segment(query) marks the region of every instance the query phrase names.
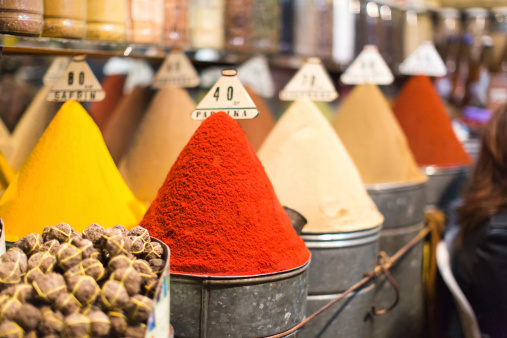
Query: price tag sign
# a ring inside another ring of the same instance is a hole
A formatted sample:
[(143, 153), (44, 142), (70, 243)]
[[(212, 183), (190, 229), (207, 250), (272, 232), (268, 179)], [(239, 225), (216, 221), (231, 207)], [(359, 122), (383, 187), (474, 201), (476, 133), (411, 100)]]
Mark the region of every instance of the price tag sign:
[(242, 84), (247, 85), (257, 94), (266, 98), (272, 98), (275, 94), (274, 82), (272, 77), (266, 57), (262, 56), (255, 56), (246, 62), (238, 68), (238, 77)]
[(56, 57), (53, 61), (45, 74), (43, 78), (43, 85), (52, 85), (58, 82), (58, 80), (62, 77), (69, 65), (70, 61), (70, 57)]
[(319, 58), (308, 58), (306, 62), (280, 93), (279, 96), (280, 100), (287, 101), (292, 101), (304, 98), (307, 98), (314, 101), (321, 101), (330, 102), (334, 100), (339, 96), (330, 78), (322, 64)]
[(166, 264), (161, 274), (161, 279), (156, 289), (154, 303), (154, 311), (151, 313), (147, 323), (147, 329), (145, 334), (145, 338), (170, 337), (171, 328), (169, 323), (170, 313), (170, 251), (167, 252)]
[(254, 103), (237, 77), (237, 69), (227, 69), (222, 71), (222, 77), (219, 79), (192, 113), (192, 119), (197, 120), (204, 120), (212, 114), (222, 110), (235, 119), (254, 119), (259, 113)]
[(52, 88), (48, 95), (48, 101), (60, 102), (64, 102), (69, 100), (73, 100), (81, 102), (93, 102), (102, 101), (106, 95), (102, 87), (85, 60), (84, 56), (74, 57), (62, 76)]
[(167, 57), (157, 73), (153, 81), (152, 88), (159, 89), (169, 85), (180, 88), (186, 88), (198, 86), (200, 82), (199, 75), (186, 55), (181, 51), (172, 51)]
[(378, 51), (377, 47), (372, 45), (366, 45), (363, 50), (341, 76), (341, 81), (346, 84), (351, 85), (357, 85), (367, 83), (379, 85), (390, 85), (394, 80), (394, 76), (386, 63)]
[(402, 74), (411, 75), (424, 75), (436, 77), (441, 77), (447, 75), (447, 70), (444, 62), (431, 41), (426, 41), (421, 44), (411, 55), (400, 64), (399, 69)]

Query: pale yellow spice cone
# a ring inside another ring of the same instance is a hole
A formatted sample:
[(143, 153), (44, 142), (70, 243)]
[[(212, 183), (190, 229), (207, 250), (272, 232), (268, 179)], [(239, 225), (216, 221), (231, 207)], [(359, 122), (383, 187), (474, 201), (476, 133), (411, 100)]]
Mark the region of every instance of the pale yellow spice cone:
[(347, 232), (368, 229), (378, 226), (383, 222), (383, 218), (366, 192), (358, 172), (343, 145), (330, 125), (315, 104), (307, 100), (300, 100), (292, 104), (276, 125), (260, 149), (258, 154), (282, 204), (299, 212), (309, 221), (302, 232), (313, 233), (326, 233)]
[(120, 171), (131, 190), (139, 200), (149, 203), (154, 200), (170, 169), (181, 151), (188, 142), (200, 123), (191, 119), (191, 113), (195, 109), (195, 105), (186, 90), (168, 86), (160, 90), (153, 99), (138, 129), (135, 137), (120, 166)]

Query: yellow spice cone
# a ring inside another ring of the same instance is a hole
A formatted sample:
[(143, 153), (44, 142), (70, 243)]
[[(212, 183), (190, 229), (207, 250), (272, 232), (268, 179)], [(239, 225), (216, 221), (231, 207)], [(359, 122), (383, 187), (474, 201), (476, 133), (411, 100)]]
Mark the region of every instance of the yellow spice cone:
[(0, 191), (1, 191), (5, 190), (13, 179), (15, 175), (13, 170), (7, 161), (2, 152), (0, 152)]
[(77, 231), (83, 231), (90, 223), (97, 223), (105, 227), (111, 227), (118, 223), (128, 227), (136, 225), (146, 210), (143, 204), (136, 200), (120, 175), (107, 149), (98, 127), (79, 103), (72, 101), (65, 103), (50, 124), (0, 200), (0, 217), (5, 221), (7, 241), (15, 241), (29, 233), (35, 232), (42, 233), (44, 227), (62, 222), (68, 223)]

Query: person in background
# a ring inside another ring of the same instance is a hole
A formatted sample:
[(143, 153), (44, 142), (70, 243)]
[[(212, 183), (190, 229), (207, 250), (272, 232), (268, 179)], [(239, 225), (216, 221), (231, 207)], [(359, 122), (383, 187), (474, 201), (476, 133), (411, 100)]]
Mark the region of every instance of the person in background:
[(460, 230), (455, 240), (452, 251), (452, 269), (458, 283), (471, 305), (477, 317), (482, 335), (492, 337), (507, 337), (507, 106), (503, 106), (495, 112), (483, 132), (481, 150), (472, 177), (469, 189), (465, 195), (462, 206), (458, 210), (458, 221)]

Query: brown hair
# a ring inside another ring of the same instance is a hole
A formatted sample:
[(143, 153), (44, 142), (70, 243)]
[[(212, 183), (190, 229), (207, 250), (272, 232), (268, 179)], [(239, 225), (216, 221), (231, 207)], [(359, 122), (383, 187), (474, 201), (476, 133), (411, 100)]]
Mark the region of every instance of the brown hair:
[(493, 215), (499, 212), (507, 209), (507, 105), (500, 108), (495, 112), (485, 128), (482, 137), (481, 148), (479, 156), (474, 170), (470, 187), (464, 198), (464, 203), (458, 212), (458, 219), (461, 226), (461, 235), (478, 227), (489, 219)]

